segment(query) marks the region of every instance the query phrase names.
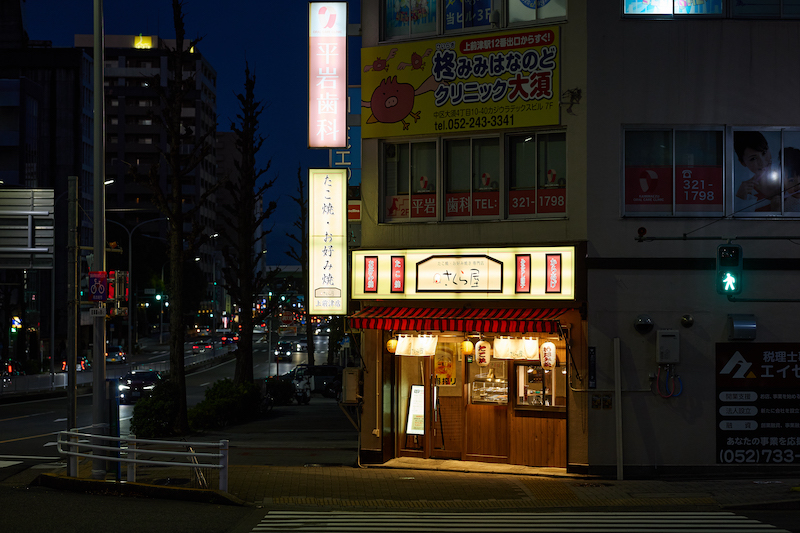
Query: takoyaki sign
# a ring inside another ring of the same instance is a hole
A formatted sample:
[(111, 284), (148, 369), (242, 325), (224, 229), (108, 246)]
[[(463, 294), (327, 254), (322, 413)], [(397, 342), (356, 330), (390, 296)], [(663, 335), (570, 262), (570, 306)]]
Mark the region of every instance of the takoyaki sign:
[(560, 120), (559, 91), (559, 27), (545, 27), (533, 29), (387, 45), (362, 49), (362, 95), (369, 100), (362, 100), (362, 137), (367, 138), (442, 133), (558, 124)]

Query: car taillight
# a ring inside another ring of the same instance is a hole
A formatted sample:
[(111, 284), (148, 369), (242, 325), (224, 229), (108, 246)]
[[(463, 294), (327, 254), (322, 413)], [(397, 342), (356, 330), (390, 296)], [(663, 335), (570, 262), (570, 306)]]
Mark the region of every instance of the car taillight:
[(62, 371), (66, 371), (66, 361), (63, 361), (62, 364)]
[(8, 367), (8, 373), (11, 374), (13, 372), (12, 365), (9, 364)]
[(82, 370), (85, 370), (85, 361), (81, 361), (80, 365)]

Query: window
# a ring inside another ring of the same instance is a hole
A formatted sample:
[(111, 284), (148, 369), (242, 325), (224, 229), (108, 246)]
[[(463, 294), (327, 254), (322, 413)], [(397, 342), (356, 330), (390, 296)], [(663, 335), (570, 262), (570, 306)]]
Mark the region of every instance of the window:
[(427, 219), (436, 220), (437, 216), (436, 188), (437, 176), (437, 151), (435, 142), (414, 142), (416, 143), (384, 144), (384, 168), (383, 172), (385, 186), (384, 221), (423, 221)]
[(722, 130), (712, 131), (663, 129), (646, 131), (627, 131), (625, 137), (625, 211), (629, 214), (634, 213), (644, 215), (701, 215), (718, 216), (724, 213), (723, 165), (723, 134)]
[(489, 217), (498, 218), (500, 214), (500, 189), (499, 184), (500, 176), (499, 137), (491, 138), (461, 139), (445, 142), (445, 218), (476, 217)]
[(659, 17), (678, 15), (697, 15), (726, 16), (736, 18), (795, 18), (800, 17), (800, 0), (686, 0), (623, 0), (623, 14), (628, 15), (661, 16)]
[[(446, 138), (440, 143), (429, 141), (382, 144), (382, 181), (383, 193), (382, 222), (418, 222), (448, 220), (554, 217), (563, 218), (566, 214), (566, 134), (562, 132), (530, 132), (521, 134), (466, 138)], [(437, 171), (441, 161), (441, 176)]]
[[(784, 215), (795, 216), (800, 212), (800, 157), (800, 131), (776, 128), (759, 130), (722, 128), (704, 130), (663, 128), (655, 130), (627, 130), (624, 139), (624, 213), (630, 216), (732, 216), (751, 217)], [(724, 146), (731, 146), (729, 154)]]
[(508, 210), (509, 216), (528, 216), (538, 214), (566, 213), (566, 133), (543, 133), (514, 136), (509, 138), (509, 191)]
[(567, 7), (567, 0), (549, 0), (547, 3), (540, 0), (508, 0), (508, 19), (510, 24), (547, 19), (566, 17)]
[(492, 5), (492, 0), (454, 0), (446, 2), (445, 10), (445, 31), (461, 30), (465, 28), (482, 27), (489, 26), (491, 21)]
[(428, 34), (437, 32), (436, 13), (437, 7), (436, 0), (384, 0), (384, 11), (385, 23), (384, 27), (386, 39), (402, 38), (418, 34)]

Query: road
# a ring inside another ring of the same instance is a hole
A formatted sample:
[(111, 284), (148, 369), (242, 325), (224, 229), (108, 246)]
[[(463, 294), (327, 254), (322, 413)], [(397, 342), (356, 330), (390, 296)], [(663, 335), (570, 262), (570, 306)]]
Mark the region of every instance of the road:
[[(0, 481), (34, 465), (61, 461), (56, 448), (56, 436), (58, 432), (67, 429), (67, 406), (65, 400), (61, 397), (0, 405)], [(186, 375), (187, 403), (190, 407), (203, 400), (205, 391), (216, 381), (233, 377), (236, 361), (230, 360), (221, 364)], [(297, 364), (307, 361), (307, 352), (294, 352), (291, 361), (282, 361), (277, 365), (270, 356), (267, 343), (258, 342), (254, 346), (254, 376), (258, 379), (263, 379), (268, 375), (287, 372)], [(168, 347), (155, 345), (144, 352), (130, 357), (129, 364), (151, 364), (155, 367), (169, 359)], [(79, 428), (92, 425), (92, 397), (90, 393), (77, 397), (77, 422)], [(130, 420), (133, 414), (134, 405), (121, 405), (120, 410), (120, 434), (129, 435)], [(315, 361), (319, 364), (324, 363), (327, 356), (327, 337), (319, 336), (315, 338)], [(120, 374), (122, 365), (114, 365), (108, 374)], [(187, 356), (192, 353), (192, 343), (187, 343)]]

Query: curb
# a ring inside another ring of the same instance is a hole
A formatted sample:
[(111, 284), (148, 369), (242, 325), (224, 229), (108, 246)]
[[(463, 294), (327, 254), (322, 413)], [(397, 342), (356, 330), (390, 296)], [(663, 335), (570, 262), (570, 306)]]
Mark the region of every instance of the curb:
[(173, 487), (133, 482), (123, 482), (74, 478), (59, 474), (44, 473), (39, 475), (30, 485), (68, 491), (132, 497), (155, 498), (168, 499), (202, 503), (241, 506), (247, 506), (246, 502), (229, 494), (221, 492), (217, 490)]

